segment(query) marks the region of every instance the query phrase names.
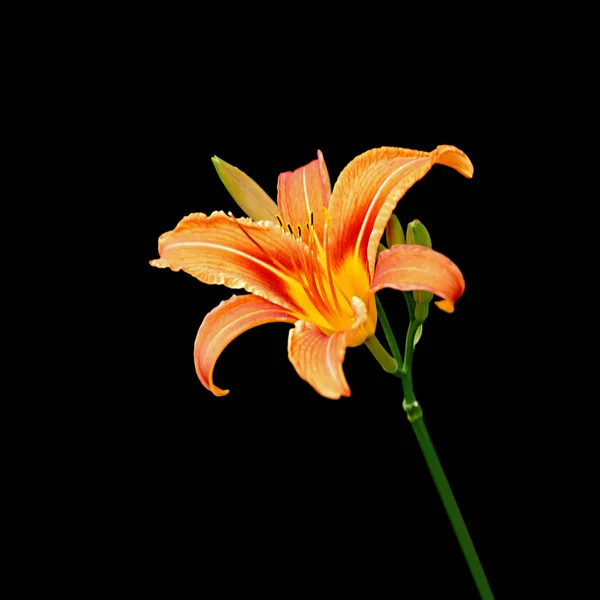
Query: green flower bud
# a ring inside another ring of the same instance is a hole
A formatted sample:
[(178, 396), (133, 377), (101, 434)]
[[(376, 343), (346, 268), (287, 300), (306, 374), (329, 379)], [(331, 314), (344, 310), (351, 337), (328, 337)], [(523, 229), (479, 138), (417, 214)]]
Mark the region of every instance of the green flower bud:
[(414, 220), (407, 226), (407, 243), (410, 244), (425, 246), (425, 247), (432, 248), (431, 238), (425, 226), (418, 220)]
[(428, 307), (433, 298), (433, 293), (423, 290), (416, 290), (412, 292), (416, 303), (415, 310), (415, 318), (421, 322), (424, 321), (428, 314)]
[[(414, 315), (415, 320), (422, 324), (428, 316), (429, 308), (429, 304), (434, 295), (430, 292), (418, 290), (413, 292), (416, 301)], [(425, 302), (420, 301), (421, 299), (425, 299)]]
[(392, 247), (393, 245), (402, 244), (406, 243), (404, 233), (401, 225), (398, 219), (394, 213), (392, 215), (386, 226), (386, 240), (389, 247)]
[(266, 220), (276, 223), (278, 211), (278, 206), (256, 182), (243, 172), (220, 158), (213, 156), (212, 161), (218, 175), (238, 206), (251, 218), (255, 221)]
[[(407, 226), (407, 243), (432, 248), (431, 238), (425, 226), (418, 220), (414, 220)], [(415, 308), (415, 318), (423, 323), (428, 314), (428, 305), (433, 298), (433, 294), (429, 291), (417, 290), (413, 292), (413, 296), (417, 304)]]

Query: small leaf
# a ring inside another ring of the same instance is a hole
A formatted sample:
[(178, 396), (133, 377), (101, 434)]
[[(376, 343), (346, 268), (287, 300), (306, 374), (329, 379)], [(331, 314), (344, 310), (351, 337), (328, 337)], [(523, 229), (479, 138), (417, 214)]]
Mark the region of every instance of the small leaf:
[(416, 346), (422, 336), (423, 324), (421, 324), (418, 328), (415, 334), (414, 341), (414, 346)]

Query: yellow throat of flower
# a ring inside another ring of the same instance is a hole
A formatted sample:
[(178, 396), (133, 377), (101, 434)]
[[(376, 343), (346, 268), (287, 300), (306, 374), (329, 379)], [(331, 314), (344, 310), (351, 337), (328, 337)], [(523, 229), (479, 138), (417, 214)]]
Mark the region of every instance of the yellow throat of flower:
[[(333, 271), (328, 252), (328, 216), (326, 210), (326, 219), (322, 243), (315, 232), (313, 214), (310, 223), (305, 223), (305, 230), (299, 226), (285, 225), (278, 215), (277, 219), (283, 231), (294, 238), (296, 254), (293, 258), (297, 268), (294, 274), (293, 291), (294, 299), (305, 315), (301, 318), (317, 325), (325, 334), (330, 335), (337, 332), (348, 331), (347, 342), (349, 346), (358, 346), (375, 333), (377, 314), (374, 296), (369, 290), (370, 280), (368, 273), (362, 264), (354, 257), (346, 261), (339, 272)], [(366, 314), (357, 314), (352, 305), (352, 298), (357, 298), (365, 305)], [(357, 319), (363, 321), (360, 325), (356, 324)]]

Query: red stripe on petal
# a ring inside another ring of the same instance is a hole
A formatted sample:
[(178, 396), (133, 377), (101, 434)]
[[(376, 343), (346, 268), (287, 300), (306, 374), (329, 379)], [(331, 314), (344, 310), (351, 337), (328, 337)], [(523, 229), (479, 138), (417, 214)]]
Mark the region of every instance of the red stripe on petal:
[(278, 204), (284, 224), (290, 223), (295, 231), (300, 224), (303, 241), (308, 242), (308, 231), (304, 224), (311, 223), (311, 212), (313, 216), (314, 228), (320, 242), (323, 238), (323, 228), (325, 220), (324, 208), (328, 206), (331, 193), (330, 181), (322, 154), (319, 150), (318, 159), (292, 172), (281, 173), (278, 180)]
[(464, 153), (451, 146), (439, 146), (432, 153), (406, 149), (386, 147), (370, 150), (351, 161), (342, 172), (334, 187), (330, 204), (331, 231), (330, 248), (334, 269), (338, 270), (350, 254), (356, 255), (372, 275), (380, 239), (397, 203), (410, 187), (427, 173), (435, 163), (451, 166), (469, 178), (473, 172), (472, 164)]
[(278, 225), (266, 221), (255, 223), (245, 217), (235, 220), (221, 212), (215, 212), (208, 216), (198, 212), (184, 218), (175, 229), (162, 235), (159, 240), (160, 259), (152, 262), (153, 266), (170, 268), (175, 271), (182, 270), (209, 284), (221, 284), (234, 289), (242, 288), (290, 310), (303, 314), (298, 308), (294, 295), (299, 293), (297, 265), (292, 258), (297, 253), (294, 240), (282, 233)]

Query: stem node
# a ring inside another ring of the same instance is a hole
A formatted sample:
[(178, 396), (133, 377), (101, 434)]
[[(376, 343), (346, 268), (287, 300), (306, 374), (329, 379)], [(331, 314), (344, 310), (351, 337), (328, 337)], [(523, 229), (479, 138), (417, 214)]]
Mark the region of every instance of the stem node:
[(420, 405), (417, 400), (407, 401), (406, 398), (403, 401), (402, 406), (406, 413), (408, 419), (411, 424), (418, 420), (422, 418), (423, 414), (422, 409)]

